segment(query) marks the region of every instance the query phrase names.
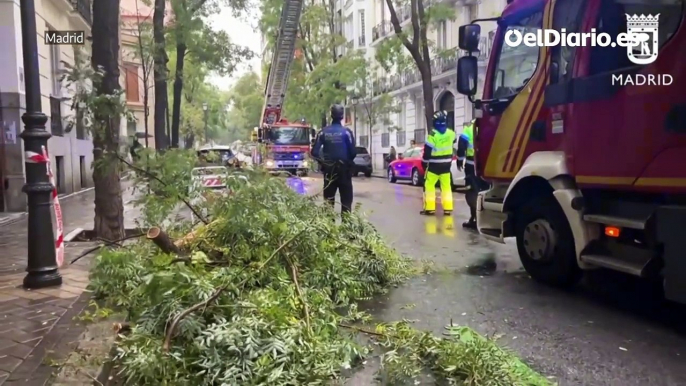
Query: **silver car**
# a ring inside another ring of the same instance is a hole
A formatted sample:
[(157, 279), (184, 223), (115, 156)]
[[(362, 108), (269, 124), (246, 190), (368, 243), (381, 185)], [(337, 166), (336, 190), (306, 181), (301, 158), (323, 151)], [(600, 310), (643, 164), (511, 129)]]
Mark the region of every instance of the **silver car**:
[(363, 173), (367, 177), (371, 177), (373, 169), (371, 157), (369, 153), (365, 147), (356, 147), (356, 156), (354, 160), (353, 176), (359, 175), (359, 173)]

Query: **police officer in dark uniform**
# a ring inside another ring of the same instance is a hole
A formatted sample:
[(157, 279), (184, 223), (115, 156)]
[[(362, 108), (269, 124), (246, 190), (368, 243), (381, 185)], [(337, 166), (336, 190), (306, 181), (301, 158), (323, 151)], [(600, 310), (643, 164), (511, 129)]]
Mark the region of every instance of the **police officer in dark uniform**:
[(324, 178), (324, 198), (333, 206), (337, 190), (340, 194), (342, 213), (351, 212), (353, 197), (352, 174), (352, 168), (356, 154), (354, 135), (350, 129), (340, 124), (344, 117), (344, 106), (336, 104), (331, 107), (331, 114), (332, 124), (321, 130), (312, 149), (312, 157), (320, 163)]

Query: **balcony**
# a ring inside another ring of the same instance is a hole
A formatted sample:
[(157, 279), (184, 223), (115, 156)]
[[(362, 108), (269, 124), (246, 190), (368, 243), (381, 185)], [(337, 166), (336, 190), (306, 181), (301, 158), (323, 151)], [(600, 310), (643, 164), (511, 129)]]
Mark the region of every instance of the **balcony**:
[[(421, 82), (421, 75), (417, 68), (413, 68), (380, 80), (375, 85), (373, 89), (373, 95), (378, 96), (382, 94), (395, 91), (415, 84)], [(456, 70), (457, 60), (462, 53), (456, 48), (454, 52), (448, 56), (444, 57), (434, 58), (431, 62), (431, 68), (432, 76), (435, 77)], [(487, 36), (481, 37), (479, 45), (479, 51), (476, 55), (481, 65), (484, 66), (490, 57), (490, 52), (493, 45), (493, 40), (496, 33), (492, 32)], [(512, 48), (506, 47), (504, 53)]]
[(77, 18), (81, 18), (82, 22), (86, 21), (85, 22), (88, 29), (92, 26), (92, 0), (69, 0), (73, 8), (73, 9), (69, 14)]
[(372, 30), (372, 42), (376, 41), (383, 37), (390, 35), (393, 31), (393, 27), (391, 21), (383, 21), (375, 26)]
[[(383, 21), (373, 28), (372, 36), (373, 34), (372, 42), (376, 42), (377, 40), (387, 36), (394, 32), (392, 24), (390, 21)], [(408, 3), (401, 6), (396, 6), (396, 14), (402, 27), (403, 24), (411, 19), (411, 5), (408, 1)], [(442, 0), (424, 0), (425, 10)]]

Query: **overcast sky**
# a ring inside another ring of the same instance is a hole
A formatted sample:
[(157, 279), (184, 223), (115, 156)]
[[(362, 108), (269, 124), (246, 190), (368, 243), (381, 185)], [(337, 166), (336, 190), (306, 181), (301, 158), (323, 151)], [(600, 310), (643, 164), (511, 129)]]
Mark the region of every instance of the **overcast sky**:
[[(226, 31), (234, 43), (246, 46), (259, 55), (261, 42), (259, 32), (255, 30), (259, 19), (259, 10), (254, 10), (253, 14), (240, 18), (233, 17), (229, 9), (225, 9), (224, 11), (209, 18), (210, 23), (214, 29)], [(252, 69), (259, 74), (260, 64), (260, 59), (257, 55), (255, 58), (242, 64), (238, 70), (230, 77), (213, 77), (212, 82), (219, 87), (223, 89), (228, 89), (239, 77)]]

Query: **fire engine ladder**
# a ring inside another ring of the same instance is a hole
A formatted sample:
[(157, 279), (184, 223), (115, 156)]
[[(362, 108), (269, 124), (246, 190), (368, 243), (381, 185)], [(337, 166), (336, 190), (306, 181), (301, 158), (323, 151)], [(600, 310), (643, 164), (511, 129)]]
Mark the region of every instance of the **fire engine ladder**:
[(288, 83), (288, 78), (290, 74), (290, 69), (294, 56), (299, 23), (303, 5), (303, 0), (285, 0), (283, 7), (277, 35), (275, 48), (269, 70), (265, 93), (265, 105), (263, 109), (261, 123), (272, 123), (269, 116), (273, 113), (276, 121), (281, 120), (281, 111), (284, 101)]

